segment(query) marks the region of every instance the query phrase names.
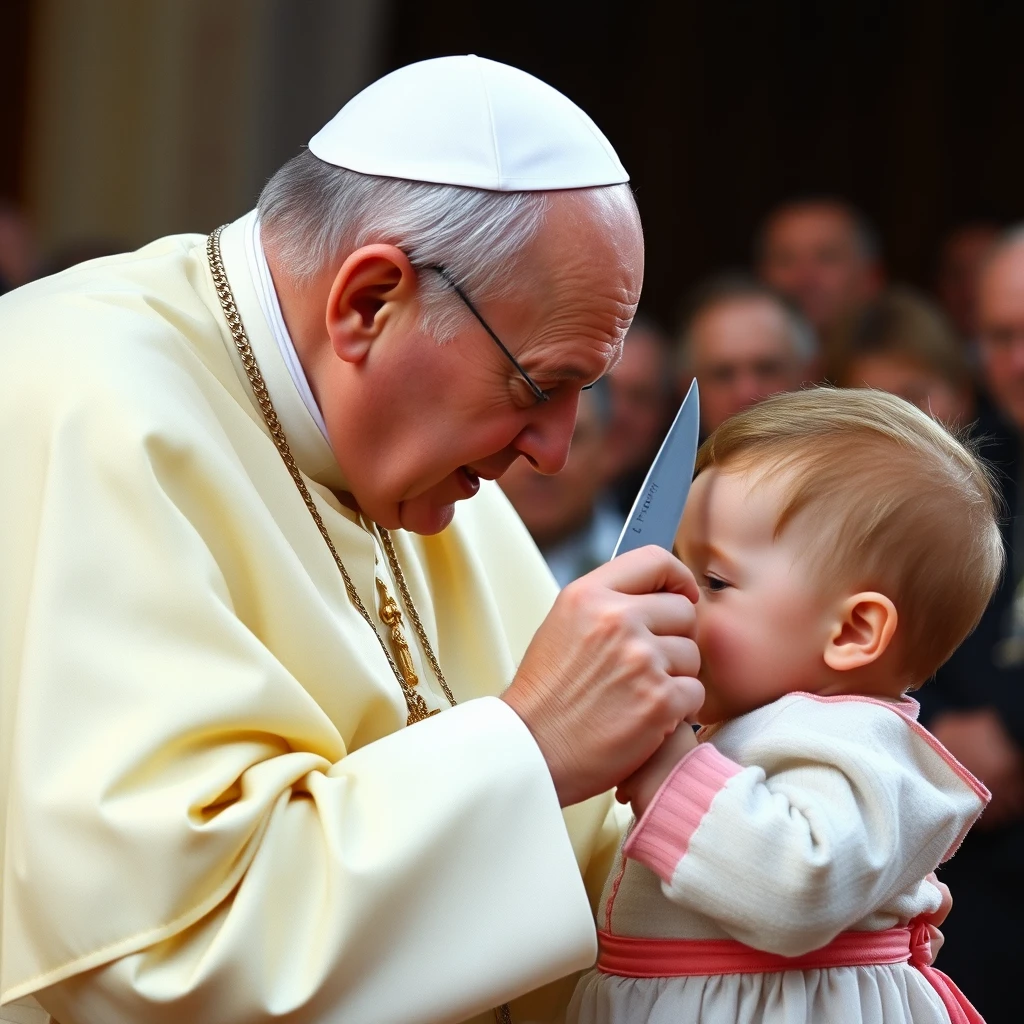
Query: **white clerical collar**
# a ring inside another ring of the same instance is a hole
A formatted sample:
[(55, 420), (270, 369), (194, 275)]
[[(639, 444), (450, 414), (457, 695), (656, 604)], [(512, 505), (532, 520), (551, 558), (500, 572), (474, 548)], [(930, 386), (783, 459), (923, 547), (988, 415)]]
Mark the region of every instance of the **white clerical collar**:
[[(336, 493), (349, 490), (334, 453), (310, 409), (315, 403), (303, 400), (295, 372), (288, 364), (260, 296), (261, 286), (256, 264), (248, 255), (248, 241), (255, 210), (224, 227), (220, 240), (222, 256), (230, 287), (250, 343), (261, 370), (274, 406), (298, 466), (306, 476)], [(225, 337), (228, 352), (243, 383), (247, 384), (246, 373), (229, 332)]]
[(255, 210), (248, 215), (245, 233), (246, 254), (253, 283), (265, 318), (297, 391), (307, 409), (326, 441), (330, 444), (325, 422), (309, 386), (308, 381), (283, 318), (276, 290), (262, 244), (259, 220)]

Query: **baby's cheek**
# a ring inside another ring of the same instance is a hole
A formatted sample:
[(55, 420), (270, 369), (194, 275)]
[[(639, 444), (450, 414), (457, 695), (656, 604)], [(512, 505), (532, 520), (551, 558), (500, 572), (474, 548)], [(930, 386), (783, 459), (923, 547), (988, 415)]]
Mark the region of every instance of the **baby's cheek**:
[(699, 623), (697, 641), (701, 655), (703, 668), (709, 672), (712, 677), (723, 682), (741, 666), (746, 656), (747, 639), (741, 625), (731, 616), (720, 614), (707, 616)]

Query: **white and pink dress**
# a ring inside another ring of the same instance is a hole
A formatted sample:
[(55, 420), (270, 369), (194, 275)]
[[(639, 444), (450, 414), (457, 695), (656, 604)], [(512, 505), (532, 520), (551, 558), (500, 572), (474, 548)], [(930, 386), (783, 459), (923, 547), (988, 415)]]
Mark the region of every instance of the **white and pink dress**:
[(698, 747), (681, 760), (621, 846), (604, 892), (598, 922), (601, 953), (596, 967), (581, 979), (568, 1011), (568, 1024), (974, 1024), (981, 1019), (946, 977), (928, 966), (927, 930), (920, 918), (939, 909), (940, 893), (925, 876), (953, 854), (989, 799), (988, 791), (917, 722), (917, 702), (794, 694), (701, 734)]

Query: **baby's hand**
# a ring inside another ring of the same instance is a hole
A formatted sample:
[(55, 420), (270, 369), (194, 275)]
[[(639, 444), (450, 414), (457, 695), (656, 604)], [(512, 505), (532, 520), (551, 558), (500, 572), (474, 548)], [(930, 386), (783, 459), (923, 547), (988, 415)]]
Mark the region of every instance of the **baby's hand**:
[(615, 798), (622, 803), (631, 802), (633, 811), (638, 819), (642, 816), (659, 789), (674, 767), (686, 754), (697, 746), (697, 740), (691, 724), (683, 722), (663, 743), (659, 749), (638, 769), (618, 786)]

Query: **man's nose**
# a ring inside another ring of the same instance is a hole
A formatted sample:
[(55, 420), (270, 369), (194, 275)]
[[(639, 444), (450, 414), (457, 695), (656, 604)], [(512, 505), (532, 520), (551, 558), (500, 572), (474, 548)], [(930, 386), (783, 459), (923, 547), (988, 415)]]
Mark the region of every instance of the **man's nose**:
[(566, 463), (576, 423), (578, 401), (556, 400), (550, 404), (538, 407), (537, 413), (513, 442), (513, 447), (524, 456), (540, 473), (551, 474), (559, 472)]

